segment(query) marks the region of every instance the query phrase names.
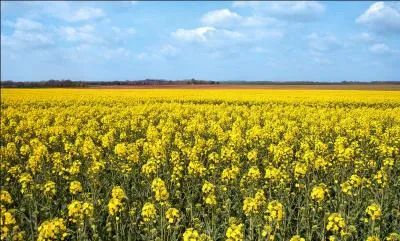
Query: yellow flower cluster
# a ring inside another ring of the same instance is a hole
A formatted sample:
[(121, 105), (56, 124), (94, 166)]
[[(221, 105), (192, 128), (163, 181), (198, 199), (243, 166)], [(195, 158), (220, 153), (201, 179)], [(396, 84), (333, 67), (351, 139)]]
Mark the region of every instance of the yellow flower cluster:
[(388, 180), (388, 175), (385, 170), (380, 170), (374, 175), (374, 179), (378, 185), (382, 188), (385, 188), (387, 186)]
[(0, 202), (7, 204), (12, 204), (13, 202), (12, 198), (9, 192), (5, 190), (1, 190), (0, 195)]
[(68, 236), (67, 228), (65, 224), (65, 221), (61, 218), (56, 218), (49, 220), (45, 221), (39, 226), (38, 231), (39, 232), (37, 241), (42, 241), (61, 240), (65, 240)]
[(249, 179), (251, 181), (256, 181), (260, 179), (261, 177), (261, 173), (257, 166), (253, 166), (249, 168), (247, 173), (248, 174), (244, 175), (243, 179)]
[(78, 181), (72, 181), (70, 184), (69, 191), (70, 189), (70, 193), (74, 195), (78, 193), (82, 192), (82, 186), (80, 182)]
[(304, 163), (303, 163), (300, 162), (296, 164), (294, 170), (294, 176), (297, 178), (301, 178), (305, 176), (307, 172), (307, 165)]
[(203, 200), (204, 198), (205, 203), (209, 205), (216, 205), (215, 187), (213, 184), (207, 181), (203, 184), (202, 189), (202, 191), (204, 195)]
[(380, 219), (381, 215), (381, 209), (379, 205), (375, 203), (370, 205), (366, 208), (366, 214), (372, 219), (370, 220), (376, 221), (374, 220)]
[(368, 236), (366, 240), (367, 241), (381, 241), (381, 239), (377, 236)]
[(69, 174), (73, 176), (79, 174), (80, 172), (81, 165), (82, 165), (80, 161), (76, 160), (75, 162), (74, 160), (70, 167), (65, 170), (69, 173)]
[(283, 171), (282, 172), (279, 168), (273, 167), (269, 166), (271, 167), (266, 168), (265, 173), (265, 175), (266, 183), (271, 185), (279, 184), (283, 184), (285, 183), (287, 178), (288, 178), (288, 174)]
[(52, 181), (47, 181), (49, 182), (46, 182), (43, 189), (44, 193), (47, 197), (53, 197), (56, 193), (57, 189), (56, 191), (56, 183)]
[(32, 181), (32, 176), (28, 173), (22, 173), (20, 176), (18, 181), (21, 185), (21, 192), (22, 194), (26, 194), (29, 190), (30, 185)]
[(153, 160), (151, 159), (149, 160), (143, 165), (141, 169), (142, 173), (148, 177), (149, 177), (157, 172), (157, 163)]
[(166, 186), (164, 182), (161, 178), (157, 178), (152, 181), (151, 187), (155, 195), (156, 200), (160, 202), (164, 202), (168, 200), (169, 194), (167, 190)]
[(75, 223), (83, 221), (87, 217), (89, 218), (93, 216), (93, 212), (94, 208), (92, 204), (87, 202), (83, 202), (75, 200), (68, 205), (68, 212), (69, 220), (74, 223)]
[(227, 237), (226, 241), (240, 241), (244, 239), (244, 234), (243, 232), (244, 224), (238, 222), (237, 219), (233, 218), (230, 218), (229, 222), (229, 226), (226, 232), (226, 237)]
[(198, 161), (190, 161), (188, 167), (188, 173), (191, 175), (197, 175), (201, 177), (202, 176), (205, 174), (206, 169), (202, 163)]
[(391, 233), (387, 236), (385, 240), (388, 241), (400, 241), (400, 234), (394, 232), (392, 233)]
[(328, 218), (326, 228), (329, 231), (331, 231), (335, 233), (342, 232), (345, 227), (346, 226), (344, 218), (342, 217), (340, 213), (331, 213)]
[(148, 202), (143, 205), (143, 206), (141, 214), (143, 218), (144, 221), (149, 222), (147, 221), (152, 221), (156, 216), (157, 211), (155, 206), (154, 205), (154, 204)]
[(243, 202), (243, 212), (244, 212), (246, 216), (250, 216), (250, 215), (259, 213), (259, 207), (255, 198), (250, 197), (246, 197)]
[(311, 199), (319, 203), (323, 201), (324, 201), (325, 197), (328, 195), (329, 191), (326, 186), (326, 185), (322, 183), (314, 187), (313, 188), (311, 192)]
[(304, 241), (306, 240), (299, 235), (296, 235), (292, 237), (289, 241)]
[(221, 174), (221, 179), (226, 182), (230, 182), (236, 179), (236, 178), (239, 173), (240, 169), (236, 166), (233, 165), (233, 166), (229, 168), (225, 168)]
[(1, 237), (0, 235), (1, 240), (6, 240), (9, 235), (10, 235), (12, 227), (13, 226), (16, 224), (16, 221), (14, 217), (11, 212), (7, 211), (5, 207), (1, 205), (0, 206), (1, 210), (0, 211), (0, 231)]
[(284, 210), (283, 204), (278, 201), (274, 200), (270, 202), (269, 202), (267, 207), (266, 214), (266, 219), (270, 222), (279, 222), (283, 220)]
[(183, 234), (182, 236), (183, 240), (184, 241), (207, 241), (211, 240), (209, 236), (203, 233), (201, 235), (196, 229), (192, 228), (187, 228)]
[(122, 157), (126, 157), (127, 151), (128, 151), (126, 145), (124, 143), (120, 143), (116, 145), (114, 149), (114, 152), (117, 156)]
[(175, 208), (169, 208), (166, 213), (166, 217), (169, 223), (175, 223), (179, 221), (180, 219), (180, 217), (179, 210)]
[(257, 214), (261, 211), (262, 207), (265, 203), (266, 201), (265, 194), (263, 190), (258, 190), (254, 198), (250, 197), (246, 197), (244, 200), (243, 205), (243, 211), (246, 216), (249, 216)]
[(358, 175), (354, 174), (349, 179), (349, 180), (341, 184), (341, 188), (342, 192), (343, 192), (349, 195), (354, 195), (353, 192), (353, 190), (361, 186), (362, 182), (362, 180)]
[(200, 240), (200, 236), (198, 231), (192, 228), (188, 228), (188, 230), (187, 228), (183, 234), (183, 241), (195, 241)]
[(119, 186), (117, 186), (112, 189), (112, 197), (109, 202), (108, 205), (108, 210), (109, 214), (113, 216), (116, 215), (123, 210), (124, 206), (123, 202), (126, 197), (124, 190)]

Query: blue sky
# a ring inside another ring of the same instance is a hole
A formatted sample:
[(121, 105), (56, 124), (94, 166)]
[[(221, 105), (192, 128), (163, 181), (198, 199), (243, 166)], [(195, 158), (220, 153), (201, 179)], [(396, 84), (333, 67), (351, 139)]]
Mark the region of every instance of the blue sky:
[(267, 2), (243, 1), (231, 2), (226, 1), (188, 2), (145, 2), (135, 1), (113, 2), (5, 2), (1, 1), (1, 80), (37, 81), (51, 79), (96, 80), (100, 81), (153, 78), (174, 79), (243, 80), (292, 81), (308, 80), (313, 81), (334, 81), (353, 80), (357, 81), (400, 80), (400, 2), (332, 2)]

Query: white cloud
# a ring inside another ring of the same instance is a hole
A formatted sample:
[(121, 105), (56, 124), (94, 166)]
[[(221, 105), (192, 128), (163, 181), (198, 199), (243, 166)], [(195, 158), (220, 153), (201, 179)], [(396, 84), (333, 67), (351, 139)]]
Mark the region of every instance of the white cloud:
[(45, 31), (45, 27), (40, 23), (26, 18), (18, 18), (13, 22), (8, 20), (4, 21), (4, 25), (9, 26), (15, 30), (9, 35), (2, 35), (1, 42), (1, 46), (7, 48), (17, 51), (24, 50), (28, 49), (37, 51), (44, 48), (54, 44), (55, 42), (51, 33)]
[(66, 18), (67, 21), (74, 22), (86, 20), (94, 19), (105, 16), (105, 15), (102, 9), (98, 8), (86, 7), (82, 8), (81, 8), (75, 11), (70, 17)]
[(256, 46), (258, 47), (254, 47), (250, 49), (250, 52), (256, 53), (267, 54), (265, 53), (270, 53), (272, 52), (262, 47)]
[(110, 28), (112, 29), (114, 38), (118, 40), (125, 39), (126, 39), (136, 34), (136, 30), (133, 28), (128, 28), (122, 29), (118, 27), (114, 26)]
[(378, 44), (372, 44), (374, 45), (370, 46), (369, 51), (376, 54), (384, 54), (392, 52), (392, 51), (386, 44), (380, 43)]
[(291, 16), (295, 18), (298, 17), (307, 20), (313, 19), (319, 15), (325, 12), (325, 7), (321, 4), (317, 2), (313, 1), (298, 1), (294, 2), (288, 1), (283, 1), (281, 2), (271, 2), (271, 5), (268, 10), (271, 14), (274, 14), (284, 16)]
[(363, 33), (356, 34), (352, 36), (351, 37), (352, 41), (353, 40), (364, 42), (371, 42), (375, 40), (375, 36), (371, 33), (365, 32), (361, 32)]
[(80, 45), (72, 47), (66, 48), (61, 48), (60, 50), (62, 54), (62, 58), (74, 61), (75, 62), (87, 62), (94, 61), (95, 59), (93, 55), (94, 49), (92, 45), (84, 44), (80, 44)]
[(115, 49), (106, 49), (103, 51), (102, 51), (104, 58), (109, 59), (114, 59), (118, 58), (129, 57), (131, 54), (132, 53), (128, 50), (124, 48), (117, 48)]
[(305, 38), (308, 39), (308, 44), (310, 48), (314, 51), (325, 52), (334, 50), (343, 47), (343, 45), (334, 35), (325, 33), (315, 33), (315, 32), (310, 34)]
[(308, 53), (307, 55), (316, 63), (322, 65), (332, 64), (332, 62), (328, 57), (328, 56), (326, 52), (322, 52), (316, 49), (311, 49)]
[(84, 3), (80, 4), (73, 4), (68, 1), (20, 1), (19, 4), (23, 4), (23, 6), (28, 7), (32, 10), (31, 13), (35, 16), (41, 16), (47, 18), (50, 16), (68, 22), (73, 22), (87, 21), (96, 19), (101, 18), (106, 16), (105, 12), (101, 8), (91, 7), (80, 7)]
[(261, 5), (263, 3), (259, 1), (234, 1), (232, 5), (234, 6), (232, 7), (257, 7)]
[(277, 40), (282, 39), (285, 35), (285, 31), (278, 29), (251, 28), (232, 30), (218, 28), (212, 27), (201, 27), (193, 29), (179, 29), (171, 33), (172, 37), (181, 42), (201, 43), (203, 45), (210, 47), (224, 47), (239, 44), (252, 43), (266, 39), (273, 39)]
[(282, 25), (282, 22), (281, 22), (275, 18), (269, 17), (255, 16), (251, 16), (243, 19), (241, 23), (242, 25), (247, 27), (247, 26), (251, 27), (250, 26), (256, 27), (254, 26), (271, 25)]
[(37, 8), (33, 10), (36, 12), (46, 16), (50, 15), (61, 20), (66, 21), (74, 14), (70, 6), (70, 3), (66, 1), (55, 1), (43, 2), (37, 1), (34, 1), (30, 2), (25, 2), (25, 3)]
[(169, 56), (176, 56), (178, 53), (178, 49), (171, 45), (167, 44), (168, 45), (165, 45), (160, 48), (160, 52), (162, 55)]
[(97, 23), (99, 23), (107, 25), (111, 23), (112, 21), (110, 18), (106, 17), (104, 18), (100, 21)]
[(241, 52), (233, 48), (228, 48), (230, 49), (218, 50), (214, 50), (205, 54), (205, 56), (212, 60), (232, 59), (233, 59), (237, 58), (240, 54)]
[(228, 9), (223, 9), (219, 10), (216, 10), (208, 12), (204, 15), (202, 16), (201, 21), (204, 25), (211, 26), (221, 26), (229, 25), (237, 23), (242, 20), (242, 17), (236, 13), (231, 11)]
[(332, 64), (332, 61), (330, 59), (326, 58), (314, 57), (313, 60), (317, 63), (323, 65)]
[(136, 34), (136, 30), (133, 28), (130, 28), (126, 29), (126, 31), (129, 35), (133, 35)]
[(224, 58), (226, 54), (224, 52), (220, 51), (213, 51), (213, 52), (206, 54), (208, 55), (210, 59), (217, 60), (223, 59)]
[(40, 23), (29, 19), (23, 18), (16, 18), (18, 19), (14, 22), (16, 23), (10, 21), (6, 21), (5, 24), (18, 30), (39, 30), (43, 28), (43, 25)]
[(166, 44), (155, 48), (153, 48), (147, 52), (141, 52), (137, 54), (136, 54), (135, 58), (136, 60), (145, 61), (151, 61), (155, 60), (160, 61), (165, 61), (170, 57), (174, 57), (178, 55), (180, 50), (170, 44)]
[(181, 43), (197, 43), (209, 48), (218, 48), (223, 47), (230, 46), (247, 42), (249, 39), (245, 33), (243, 32), (227, 30), (228, 29), (219, 29), (212, 27), (199, 27), (201, 28), (189, 29), (179, 29), (170, 35)]
[(238, 2), (234, 2), (233, 5), (235, 7), (250, 7), (256, 9), (269, 15), (274, 17), (283, 19), (288, 21), (299, 22), (305, 22), (314, 21), (318, 19), (325, 11), (325, 6), (318, 2), (314, 1), (267, 1), (263, 2), (249, 1), (240, 1)]
[(376, 2), (369, 7), (365, 12), (356, 19), (356, 23), (368, 25), (367, 26), (378, 32), (387, 33), (400, 33), (400, 5), (392, 3)]
[(253, 36), (255, 38), (252, 40), (258, 40), (268, 38), (277, 39), (281, 39), (285, 36), (285, 32), (281, 30), (275, 30), (271, 29), (271, 30), (259, 29), (251, 30), (249, 35)]
[(139, 2), (137, 1), (131, 1), (129, 2), (133, 5), (135, 5)]
[(109, 60), (122, 59), (130, 58), (132, 54), (130, 50), (122, 47), (116, 48), (111, 48), (104, 46), (85, 44), (79, 44), (79, 45), (71, 47), (58, 49), (60, 50), (60, 55), (62, 58), (74, 61), (74, 62), (89, 63), (101, 62)]
[(138, 54), (137, 53), (136, 57), (138, 60), (142, 60), (147, 58), (148, 56), (148, 54), (144, 52), (142, 52)]
[(54, 44), (54, 41), (51, 35), (47, 33), (43, 32), (32, 32), (20, 30), (15, 30), (12, 35), (8, 36), (2, 35), (1, 44), (2, 47), (10, 48), (16, 50), (27, 49), (32, 48), (30, 49), (48, 46)]
[(120, 34), (121, 33), (121, 29), (117, 27), (114, 26), (110, 28), (115, 32), (113, 33)]
[(243, 33), (237, 31), (223, 30), (218, 30), (217, 33), (218, 34), (223, 38), (226, 38), (236, 40), (246, 40), (247, 38), (247, 36)]
[(177, 30), (171, 34), (173, 38), (183, 41), (199, 41), (203, 42), (207, 41), (210, 36), (213, 32), (217, 31), (217, 29), (213, 27), (198, 27), (200, 28), (190, 29), (185, 29), (181, 28)]
[(27, 42), (36, 43), (40, 45), (42, 45), (53, 44), (54, 42), (50, 36), (51, 35), (49, 35), (42, 33), (34, 33), (17, 30), (17, 31), (14, 32), (13, 37), (19, 40)]
[(138, 54), (134, 57), (138, 60), (143, 61), (152, 60), (150, 61), (157, 60), (164, 60), (164, 58), (159, 55), (153, 53), (151, 54), (144, 52), (142, 52)]
[(239, 27), (237, 26), (253, 27), (265, 25), (278, 25), (282, 23), (276, 19), (271, 17), (257, 16), (244, 17), (240, 15), (235, 12), (233, 12), (228, 9), (222, 9), (220, 10), (216, 10), (208, 12), (202, 16), (201, 21), (205, 26), (220, 27)]
[(93, 25), (83, 25), (85, 26), (77, 27), (60, 27), (58, 31), (60, 35), (66, 39), (67, 41), (74, 42), (79, 42), (91, 44), (103, 44), (106, 42), (100, 37), (95, 35), (94, 31), (95, 29)]

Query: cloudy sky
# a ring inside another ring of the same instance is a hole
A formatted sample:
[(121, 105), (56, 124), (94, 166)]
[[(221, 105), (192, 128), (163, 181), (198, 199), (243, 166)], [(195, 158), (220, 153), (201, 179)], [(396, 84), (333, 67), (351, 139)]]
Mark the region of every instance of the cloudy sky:
[(294, 81), (298, 80), (329, 81), (355, 80), (360, 81), (389, 80), (400, 80), (400, 2), (249, 2), (212, 2), (146, 2), (134, 1), (112, 2), (7, 2), (1, 1), (1, 79), (29, 81), (56, 79), (93, 80), (119, 80), (152, 78), (175, 79), (246, 80)]

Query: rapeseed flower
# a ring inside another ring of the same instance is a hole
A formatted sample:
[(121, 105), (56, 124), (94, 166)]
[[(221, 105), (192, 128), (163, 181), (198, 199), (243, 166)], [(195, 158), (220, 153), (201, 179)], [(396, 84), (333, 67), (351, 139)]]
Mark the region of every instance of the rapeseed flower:
[(343, 230), (345, 227), (346, 226), (344, 218), (342, 217), (340, 213), (331, 213), (328, 218), (328, 221), (326, 227), (327, 231), (331, 231), (337, 233)]
[(12, 204), (13, 202), (12, 198), (9, 192), (5, 190), (1, 190), (0, 195), (0, 202), (2, 202), (8, 204)]
[(229, 226), (227, 230), (226, 231), (226, 237), (227, 237), (226, 241), (240, 241), (244, 239), (244, 235), (243, 230), (244, 226), (243, 224), (238, 222), (236, 219), (232, 218), (230, 218), (229, 222)]
[(156, 210), (155, 206), (151, 203), (147, 202), (148, 203), (145, 203), (142, 209), (141, 215), (142, 215), (144, 221), (148, 222), (153, 220), (155, 218), (157, 210)]
[(68, 206), (68, 212), (69, 220), (74, 223), (76, 223), (85, 219), (85, 217), (89, 217), (89, 218), (93, 216), (93, 212), (94, 208), (92, 204), (90, 203), (74, 200)]
[(37, 241), (42, 241), (61, 240), (65, 240), (68, 236), (67, 228), (65, 224), (65, 221), (61, 218), (56, 218), (49, 220), (45, 221), (39, 226), (38, 231), (39, 232), (38, 236)]
[(322, 183), (314, 187), (313, 188), (311, 192), (311, 199), (319, 203), (323, 201), (328, 194), (328, 190), (325, 184)]
[(296, 235), (292, 237), (289, 241), (304, 241), (306, 240), (299, 235)]
[(76, 194), (80, 192), (82, 192), (82, 186), (80, 182), (78, 181), (72, 181), (70, 184), (69, 190), (71, 194), (75, 195)]
[(151, 186), (153, 192), (154, 192), (156, 200), (160, 202), (164, 202), (168, 200), (169, 194), (167, 190), (166, 186), (164, 182), (161, 178), (157, 178), (153, 180)]
[(284, 208), (282, 204), (278, 201), (274, 200), (270, 202), (269, 202), (267, 207), (266, 214), (266, 219), (271, 222), (279, 222), (283, 220)]
[(379, 205), (375, 203), (370, 205), (366, 208), (366, 214), (370, 217), (372, 221), (374, 221), (378, 219), (380, 219), (381, 215), (381, 209)]
[(381, 239), (377, 236), (368, 236), (366, 240), (367, 241), (381, 241)]
[(170, 224), (175, 223), (179, 221), (180, 219), (180, 217), (179, 210), (175, 208), (169, 208), (166, 213), (166, 218)]

